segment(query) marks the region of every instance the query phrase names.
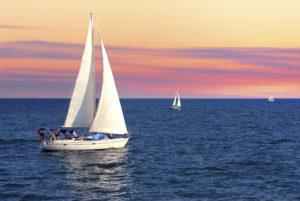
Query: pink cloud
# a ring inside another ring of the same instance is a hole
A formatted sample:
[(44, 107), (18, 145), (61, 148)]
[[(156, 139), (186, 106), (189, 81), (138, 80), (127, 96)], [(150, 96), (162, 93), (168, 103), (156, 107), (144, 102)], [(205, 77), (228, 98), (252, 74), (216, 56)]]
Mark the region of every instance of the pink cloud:
[[(300, 85), (300, 49), (266, 48), (209, 48), (187, 49), (146, 49), (115, 47), (108, 46), (107, 51), (119, 90), (122, 97), (168, 97), (178, 90), (186, 97), (260, 97), (271, 90), (283, 97), (299, 97)], [(83, 49), (83, 44), (74, 44), (40, 41), (18, 41), (16, 42), (8, 42), (0, 44), (0, 73), (1, 83), (0, 91), (3, 97), (8, 97), (7, 91), (13, 91), (18, 88), (17, 83), (21, 86), (27, 86), (26, 82), (35, 83), (36, 96), (59, 97), (63, 96), (67, 97), (73, 89)], [(100, 83), (100, 70), (101, 61), (96, 60), (97, 82)], [(57, 90), (54, 94), (50, 86), (56, 86)], [(100, 53), (97, 48), (96, 56), (100, 58)], [(30, 91), (31, 87), (25, 88)], [(48, 89), (48, 93), (43, 92)]]

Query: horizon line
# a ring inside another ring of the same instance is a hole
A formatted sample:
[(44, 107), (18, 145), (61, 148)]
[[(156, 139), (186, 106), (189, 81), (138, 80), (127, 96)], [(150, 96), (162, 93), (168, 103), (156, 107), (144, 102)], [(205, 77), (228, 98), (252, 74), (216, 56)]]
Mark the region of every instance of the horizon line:
[[(266, 97), (267, 98), (257, 97), (179, 97), (182, 99), (269, 99)], [(71, 96), (70, 98), (64, 97), (0, 97), (0, 99), (71, 99)], [(174, 99), (174, 97), (164, 98), (166, 97), (158, 97), (154, 98), (146, 97), (122, 97), (119, 99)], [(278, 97), (274, 99), (276, 100), (279, 99), (300, 99), (300, 97)], [(97, 100), (100, 98), (96, 98)]]

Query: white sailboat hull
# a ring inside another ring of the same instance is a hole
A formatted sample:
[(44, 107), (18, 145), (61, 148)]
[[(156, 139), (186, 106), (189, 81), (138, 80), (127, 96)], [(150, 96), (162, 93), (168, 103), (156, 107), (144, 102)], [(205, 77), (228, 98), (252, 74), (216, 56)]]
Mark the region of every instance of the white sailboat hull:
[(41, 148), (46, 151), (55, 151), (74, 150), (100, 150), (112, 148), (121, 148), (125, 147), (126, 143), (128, 142), (129, 138), (116, 138), (114, 139), (93, 140), (57, 140), (48, 142), (44, 141), (41, 144)]

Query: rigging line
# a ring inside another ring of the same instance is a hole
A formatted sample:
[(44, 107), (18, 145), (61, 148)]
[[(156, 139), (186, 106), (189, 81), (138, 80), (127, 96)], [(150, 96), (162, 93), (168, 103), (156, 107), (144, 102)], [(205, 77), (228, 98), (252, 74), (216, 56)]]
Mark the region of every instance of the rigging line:
[(98, 34), (100, 39), (101, 39), (100, 29), (99, 28), (95, 19), (95, 23)]

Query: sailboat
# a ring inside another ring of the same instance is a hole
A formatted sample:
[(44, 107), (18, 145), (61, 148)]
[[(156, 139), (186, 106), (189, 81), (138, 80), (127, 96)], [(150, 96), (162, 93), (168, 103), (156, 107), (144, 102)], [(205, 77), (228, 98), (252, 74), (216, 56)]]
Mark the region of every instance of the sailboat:
[[(96, 110), (95, 87), (94, 51), (94, 35), (93, 33), (94, 17), (93, 13), (91, 13), (87, 37), (80, 67), (74, 89), (65, 123), (63, 127), (59, 129), (43, 128), (39, 128), (38, 132), (40, 135), (40, 145), (43, 150), (89, 150), (115, 148), (123, 148), (129, 140), (129, 136), (118, 94), (113, 75), (100, 32), (97, 25), (96, 25), (100, 41), (102, 56), (102, 86), (97, 110)], [(87, 134), (79, 136), (76, 132), (74, 128), (88, 128), (89, 130)]]
[(181, 106), (181, 102), (180, 99), (178, 92), (176, 92), (175, 95), (173, 103), (171, 107), (170, 106), (170, 110), (180, 110)]
[(275, 101), (273, 95), (271, 93), (269, 97), (268, 96), (268, 101), (273, 102)]

